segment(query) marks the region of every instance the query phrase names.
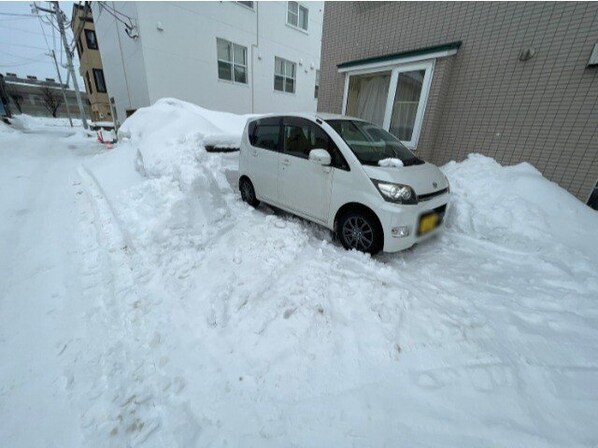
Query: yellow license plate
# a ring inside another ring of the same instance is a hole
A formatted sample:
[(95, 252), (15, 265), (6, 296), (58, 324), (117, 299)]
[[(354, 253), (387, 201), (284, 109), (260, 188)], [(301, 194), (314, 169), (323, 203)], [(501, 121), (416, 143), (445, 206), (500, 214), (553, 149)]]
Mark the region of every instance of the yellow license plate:
[(421, 218), (419, 226), (419, 234), (422, 235), (429, 232), (437, 227), (439, 219), (438, 214), (432, 213)]

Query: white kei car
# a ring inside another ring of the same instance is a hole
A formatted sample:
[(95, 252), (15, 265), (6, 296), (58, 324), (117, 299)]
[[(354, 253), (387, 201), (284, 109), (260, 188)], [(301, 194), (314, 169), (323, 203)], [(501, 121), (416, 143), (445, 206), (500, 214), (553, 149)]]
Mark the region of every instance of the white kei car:
[(249, 120), (243, 134), (240, 151), (239, 174), (239, 187), (243, 200), (255, 207), (261, 201), (327, 227), (335, 232), (344, 247), (374, 254), (380, 251), (393, 252), (406, 249), (438, 232), (442, 227), (449, 203), (450, 189), (448, 181), (439, 168), (418, 158), (390, 133), (377, 126), (358, 119), (339, 115), (314, 113), (271, 115)]

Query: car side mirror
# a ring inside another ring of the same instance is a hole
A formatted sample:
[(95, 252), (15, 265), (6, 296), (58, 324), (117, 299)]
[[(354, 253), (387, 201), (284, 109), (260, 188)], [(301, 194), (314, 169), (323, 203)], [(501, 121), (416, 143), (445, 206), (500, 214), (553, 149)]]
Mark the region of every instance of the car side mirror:
[(329, 166), (331, 163), (331, 157), (328, 151), (321, 149), (312, 149), (309, 153), (309, 160), (324, 166)]

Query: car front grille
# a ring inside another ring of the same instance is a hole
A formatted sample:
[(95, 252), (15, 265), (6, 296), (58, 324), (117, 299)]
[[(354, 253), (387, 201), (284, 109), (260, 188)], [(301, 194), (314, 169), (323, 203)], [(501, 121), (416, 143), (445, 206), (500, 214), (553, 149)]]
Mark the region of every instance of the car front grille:
[(446, 193), (448, 192), (448, 188), (446, 188), (435, 192), (417, 196), (418, 202), (425, 201), (427, 201), (433, 198)]

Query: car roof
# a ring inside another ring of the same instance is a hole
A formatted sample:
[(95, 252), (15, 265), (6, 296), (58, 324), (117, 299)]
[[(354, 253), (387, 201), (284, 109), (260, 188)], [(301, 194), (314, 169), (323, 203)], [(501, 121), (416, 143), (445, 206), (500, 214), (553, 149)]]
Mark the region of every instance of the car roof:
[(297, 117), (311, 119), (313, 120), (318, 118), (325, 121), (330, 120), (355, 120), (364, 121), (358, 118), (339, 114), (320, 112), (293, 112), (291, 113), (274, 113), (261, 115), (254, 118), (257, 119), (268, 117)]

